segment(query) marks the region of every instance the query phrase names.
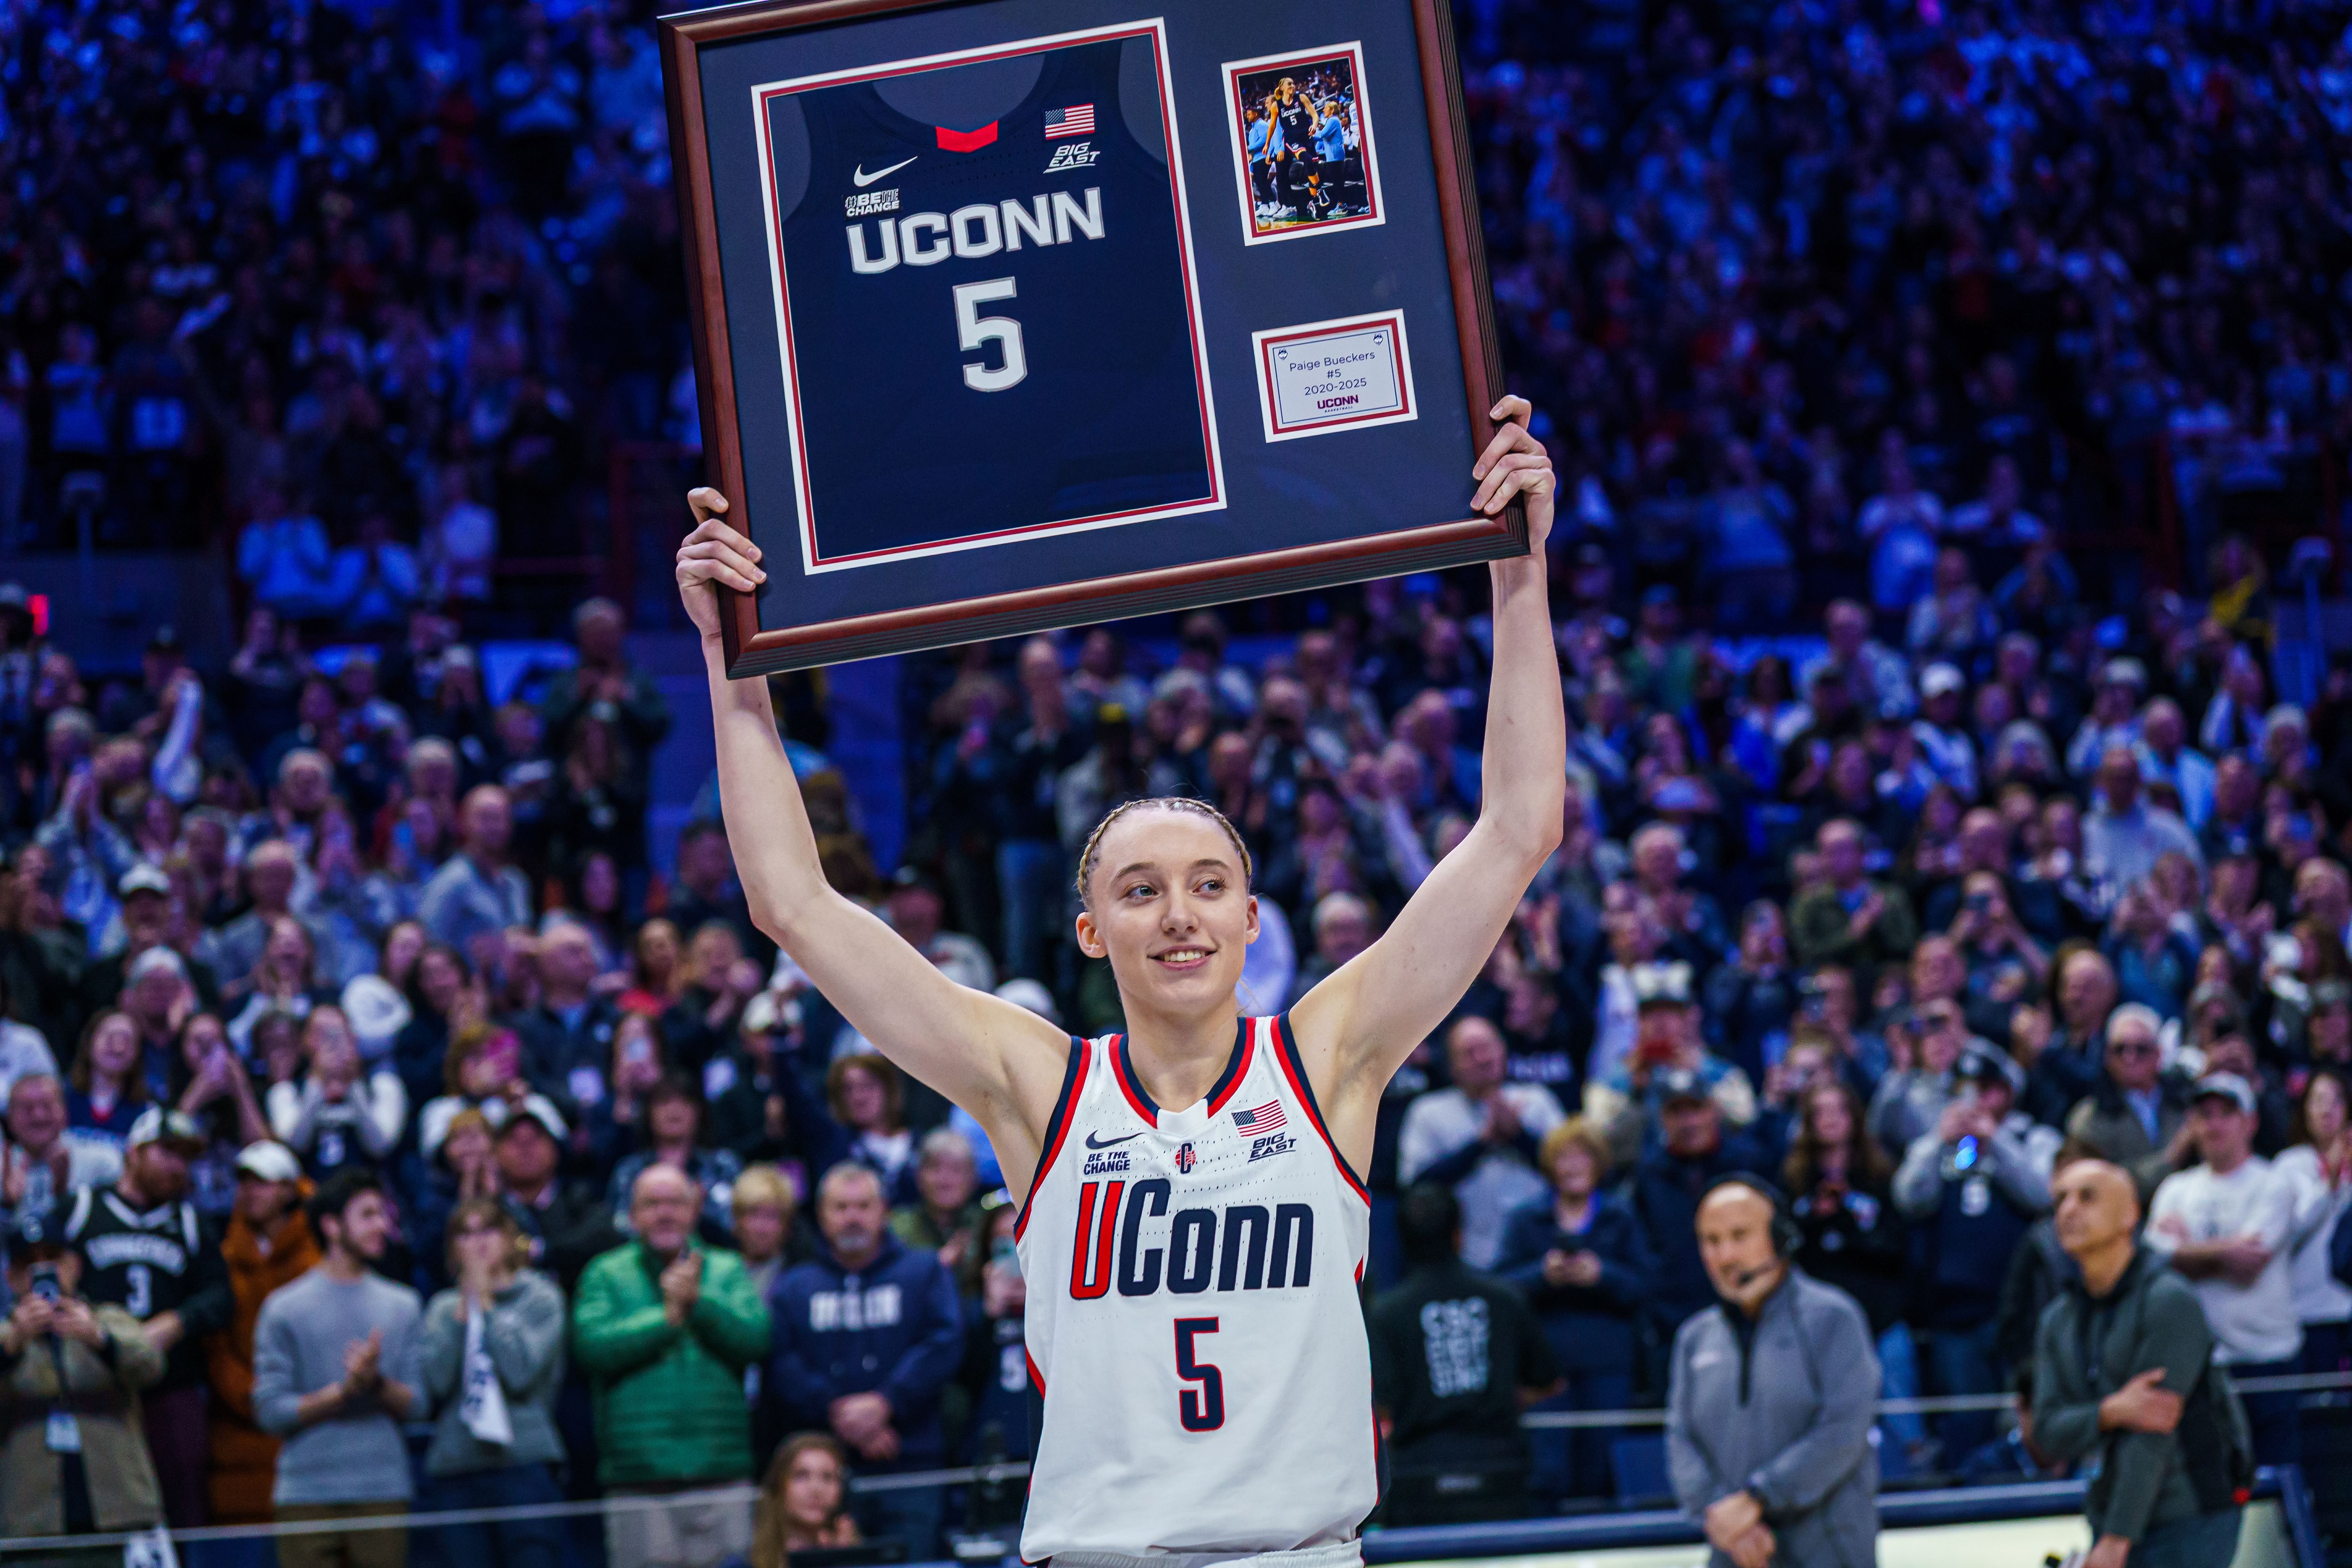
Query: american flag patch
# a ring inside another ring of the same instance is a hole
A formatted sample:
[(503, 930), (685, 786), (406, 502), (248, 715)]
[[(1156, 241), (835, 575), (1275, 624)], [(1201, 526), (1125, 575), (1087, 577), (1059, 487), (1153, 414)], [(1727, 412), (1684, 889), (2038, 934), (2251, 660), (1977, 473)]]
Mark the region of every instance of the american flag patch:
[(1048, 116), (1045, 122), (1044, 134), (1048, 139), (1093, 134), (1096, 129), (1094, 104), (1087, 103), (1061, 110)]
[(1245, 1135), (1263, 1134), (1285, 1128), (1287, 1121), (1280, 1102), (1276, 1100), (1251, 1110), (1234, 1112), (1233, 1118), (1238, 1131)]

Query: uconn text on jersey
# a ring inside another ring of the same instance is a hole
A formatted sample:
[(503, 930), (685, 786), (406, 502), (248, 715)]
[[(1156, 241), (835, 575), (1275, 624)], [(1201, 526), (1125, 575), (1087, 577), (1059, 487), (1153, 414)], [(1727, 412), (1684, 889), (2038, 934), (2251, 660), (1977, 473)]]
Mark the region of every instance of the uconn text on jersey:
[(1311, 1282), (1315, 1215), (1305, 1203), (1241, 1204), (1179, 1209), (1164, 1228), (1156, 1222), (1170, 1215), (1174, 1184), (1162, 1176), (1136, 1181), (1086, 1182), (1079, 1191), (1069, 1289), (1074, 1300), (1103, 1298), (1114, 1288), (1123, 1297), (1152, 1296), (1164, 1289), (1175, 1294), (1308, 1288)]
[[(877, 221), (878, 251), (868, 247), (864, 220), (848, 225), (846, 235), (853, 270), (865, 276), (887, 272), (901, 265), (931, 266), (950, 258), (975, 258), (1020, 250), (1024, 242), (1038, 247), (1071, 244), (1076, 234), (1097, 241), (1108, 234), (1098, 187), (1085, 190), (1083, 205), (1066, 191), (1036, 195), (1030, 203), (1009, 197), (1000, 203), (966, 205), (948, 214), (927, 211)], [(860, 201), (896, 197), (896, 191), (872, 194)]]

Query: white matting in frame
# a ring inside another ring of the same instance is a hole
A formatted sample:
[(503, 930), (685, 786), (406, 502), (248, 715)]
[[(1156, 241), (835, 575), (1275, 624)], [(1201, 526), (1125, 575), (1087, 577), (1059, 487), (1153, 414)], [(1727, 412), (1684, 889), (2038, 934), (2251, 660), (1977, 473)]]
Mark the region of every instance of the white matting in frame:
[[(1386, 220), (1360, 42), (1346, 43), (1225, 63), (1222, 69), (1230, 143), (1235, 168), (1245, 245), (1256, 245), (1383, 225)], [(1339, 161), (1317, 160), (1302, 182), (1313, 182), (1307, 203), (1283, 199), (1297, 194), (1298, 186), (1268, 168), (1272, 190), (1259, 186), (1260, 170), (1249, 142), (1255, 121), (1251, 112), (1272, 96), (1285, 75), (1293, 79), (1295, 96), (1307, 97), (1317, 80), (1325, 83), (1326, 100), (1316, 103), (1318, 126), (1328, 101), (1339, 110), (1345, 133), (1353, 136)], [(1327, 170), (1334, 187), (1327, 198), (1320, 187)], [(1314, 205), (1326, 202), (1329, 216), (1312, 216)]]

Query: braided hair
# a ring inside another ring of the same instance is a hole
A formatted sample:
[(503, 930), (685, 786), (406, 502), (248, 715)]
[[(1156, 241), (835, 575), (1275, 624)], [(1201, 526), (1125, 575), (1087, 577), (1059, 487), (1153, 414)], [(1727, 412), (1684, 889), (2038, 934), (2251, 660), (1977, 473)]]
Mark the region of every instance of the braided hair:
[(1237, 828), (1219, 809), (1201, 800), (1181, 796), (1160, 796), (1129, 800), (1110, 809), (1089, 836), (1079, 857), (1075, 887), (1083, 905), (1089, 901), (1088, 890), (1092, 873), (1097, 868), (1099, 847), (1108, 829), (1124, 816), (1139, 810), (1158, 809), (1192, 814), (1213, 821), (1225, 835), (1240, 858), (1245, 891), (1253, 876), (1253, 858)]

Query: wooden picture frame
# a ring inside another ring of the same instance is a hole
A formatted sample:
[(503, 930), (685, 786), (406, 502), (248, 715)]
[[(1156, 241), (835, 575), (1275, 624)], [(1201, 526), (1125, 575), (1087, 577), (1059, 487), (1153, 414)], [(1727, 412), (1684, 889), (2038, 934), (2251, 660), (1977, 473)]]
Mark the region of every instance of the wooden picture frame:
[[(1072, 563), (1068, 581), (1035, 583), (938, 602), (864, 607), (795, 624), (764, 625), (757, 597), (721, 589), (728, 669), (735, 678), (1474, 563), (1527, 552), (1526, 520), (1516, 503), (1499, 519), (1470, 512), (1468, 468), (1495, 432), (1487, 412), (1505, 391), (1450, 5), (1444, 0), (1380, 0), (1408, 12), (1423, 100), (1427, 169), (1396, 155), (1402, 132), (1417, 131), (1411, 103), (1388, 91), (1380, 104), (1383, 180), (1393, 209), (1399, 185), (1430, 177), (1445, 278), (1430, 291), (1451, 304), (1451, 321), (1413, 322), (1423, 401), (1443, 379), (1460, 442), (1458, 512), (1363, 532), (1139, 569), (1095, 571), (1087, 564), (1097, 533), (1078, 533), (1052, 546)], [(709, 482), (738, 502), (731, 521), (746, 528), (746, 442), (739, 411), (744, 366), (729, 325), (729, 290), (704, 73), (706, 54), (743, 41), (825, 28), (831, 39), (876, 19), (939, 16), (1010, 0), (750, 0), (664, 16), (658, 24)], [(1234, 169), (1223, 122), (1183, 121), (1192, 163), (1174, 176), (1193, 193), (1189, 219), (1193, 232), (1234, 226)], [(1313, 258), (1333, 245), (1380, 246), (1393, 229), (1377, 226), (1252, 253)], [(1173, 6), (1066, 0), (1060, 10), (1092, 10), (1106, 23), (1166, 11), (1166, 26), (1192, 26)], [(1332, 32), (1324, 0), (1255, 0), (1259, 10), (1295, 10), (1307, 35)], [(1266, 331), (1375, 310), (1377, 301), (1335, 300), (1331, 309), (1257, 323)], [(1234, 447), (1256, 442), (1258, 422), (1227, 410), (1224, 439)], [(1257, 356), (1249, 331), (1218, 350), (1245, 366)], [(1307, 440), (1252, 454), (1269, 465), (1319, 443)], [(1433, 377), (1427, 355), (1456, 356), (1458, 374)], [(1225, 78), (1214, 71), (1202, 90), (1223, 96)], [(1373, 440), (1389, 432), (1365, 431), (1344, 439)]]

